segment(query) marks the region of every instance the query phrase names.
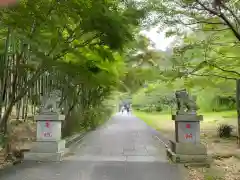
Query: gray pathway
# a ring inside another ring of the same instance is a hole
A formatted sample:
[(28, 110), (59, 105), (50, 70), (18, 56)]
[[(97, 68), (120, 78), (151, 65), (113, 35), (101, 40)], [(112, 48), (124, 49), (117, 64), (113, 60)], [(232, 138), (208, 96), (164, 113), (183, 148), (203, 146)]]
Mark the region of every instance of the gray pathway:
[(153, 130), (140, 120), (132, 116), (128, 116), (116, 115), (106, 124), (95, 131), (88, 134), (72, 156), (66, 157), (64, 161), (59, 163), (36, 163), (32, 162), (24, 163), (20, 165), (0, 173), (0, 179), (3, 180), (82, 180), (181, 180), (182, 171), (179, 166), (169, 164), (166, 158), (165, 148), (159, 142), (155, 137)]

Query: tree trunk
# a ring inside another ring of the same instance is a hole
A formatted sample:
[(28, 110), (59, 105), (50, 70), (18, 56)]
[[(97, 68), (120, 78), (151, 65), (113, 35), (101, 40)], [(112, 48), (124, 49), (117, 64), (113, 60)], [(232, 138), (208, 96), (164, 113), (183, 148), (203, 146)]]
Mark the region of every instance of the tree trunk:
[(2, 129), (4, 133), (5, 134), (7, 130), (7, 122), (10, 115), (12, 111), (13, 107), (15, 104), (15, 103), (12, 99), (11, 101), (7, 107), (6, 110), (3, 115), (1, 119), (0, 120), (0, 127), (3, 127), (3, 129)]
[(237, 110), (238, 124), (238, 140), (237, 142), (240, 149), (240, 80), (239, 78), (236, 82), (236, 96)]

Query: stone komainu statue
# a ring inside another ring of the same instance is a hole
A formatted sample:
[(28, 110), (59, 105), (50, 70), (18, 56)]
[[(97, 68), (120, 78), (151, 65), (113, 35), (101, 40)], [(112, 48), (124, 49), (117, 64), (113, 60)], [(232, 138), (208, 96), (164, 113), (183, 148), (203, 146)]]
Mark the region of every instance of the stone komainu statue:
[(41, 102), (40, 113), (59, 113), (60, 111), (58, 106), (60, 99), (60, 95), (59, 91), (54, 91), (52, 92), (51, 92), (49, 96), (46, 96), (42, 98)]
[(183, 90), (179, 90), (175, 92), (175, 94), (177, 102), (177, 114), (186, 114), (190, 113), (192, 114), (196, 114), (197, 108), (198, 110), (195, 100), (192, 100), (194, 99), (190, 97), (186, 90), (187, 89), (181, 89)]

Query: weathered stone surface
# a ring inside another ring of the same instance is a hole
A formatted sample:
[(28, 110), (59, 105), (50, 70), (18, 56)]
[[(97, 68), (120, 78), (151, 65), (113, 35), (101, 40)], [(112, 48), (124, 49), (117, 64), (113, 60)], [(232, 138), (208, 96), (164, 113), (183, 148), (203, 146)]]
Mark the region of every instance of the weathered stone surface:
[(51, 153), (48, 153), (44, 152), (46, 153), (34, 152), (26, 152), (24, 155), (24, 161), (62, 161), (65, 153), (67, 153), (67, 152), (66, 148), (64, 151)]
[(53, 142), (51, 141), (52, 142), (46, 141), (42, 141), (34, 142), (32, 146), (31, 151), (37, 153), (53, 153), (63, 151), (65, 150), (65, 140), (61, 140)]
[(36, 134), (37, 140), (33, 144), (33, 146), (30, 152), (26, 152), (24, 155), (24, 160), (47, 161), (61, 161), (63, 157), (63, 155), (68, 152), (67, 151), (65, 147), (65, 141), (61, 139), (61, 124), (65, 117), (64, 115), (61, 115), (57, 105), (59, 100), (59, 98), (57, 94), (57, 92), (52, 92), (49, 97), (44, 97), (43, 100), (40, 110), (40, 114), (35, 116), (35, 120), (37, 121), (37, 136)]
[[(175, 128), (177, 128), (177, 129), (176, 133), (178, 138), (177, 137), (177, 142), (182, 143), (200, 143), (200, 123), (196, 121), (197, 122), (182, 122), (178, 121), (180, 122), (175, 122), (176, 124)], [(188, 126), (189, 128), (186, 127)]]
[(210, 161), (210, 157), (206, 154), (195, 155), (179, 154), (174, 153), (170, 148), (168, 149), (167, 150), (168, 157), (174, 162), (177, 163), (197, 163), (208, 164), (212, 161)]
[(203, 120), (203, 116), (202, 115), (188, 114), (181, 114), (177, 115), (172, 115), (172, 120), (177, 121), (190, 121), (192, 122), (197, 121), (201, 121)]
[(177, 115), (189, 113), (192, 114), (196, 114), (196, 112), (198, 108), (195, 101), (197, 99), (192, 98), (188, 93), (186, 90), (187, 89), (180, 89), (182, 90), (177, 90), (175, 93), (177, 107), (177, 111), (176, 113)]
[(38, 115), (37, 115), (33, 118), (37, 121), (47, 121), (45, 120), (52, 121), (63, 121), (65, 118), (65, 116), (60, 114), (40, 114)]
[(172, 118), (175, 122), (175, 141), (170, 141), (170, 147), (167, 151), (167, 154), (174, 162), (179, 163), (202, 162), (206, 162), (208, 157), (206, 147), (200, 143), (200, 121), (204, 119), (201, 115), (197, 115), (197, 108), (196, 104), (192, 98), (191, 99), (186, 90), (186, 88), (175, 93), (177, 100), (177, 111), (176, 115), (172, 115)]
[[(61, 140), (61, 121), (48, 121), (50, 122), (44, 121), (37, 121), (37, 141), (57, 141)], [(46, 127), (46, 123), (48, 123), (48, 127)]]
[(177, 154), (186, 155), (207, 155), (207, 151), (206, 147), (202, 144), (200, 143), (196, 144), (190, 143), (178, 143), (171, 141), (170, 142), (171, 146), (170, 146), (172, 151)]

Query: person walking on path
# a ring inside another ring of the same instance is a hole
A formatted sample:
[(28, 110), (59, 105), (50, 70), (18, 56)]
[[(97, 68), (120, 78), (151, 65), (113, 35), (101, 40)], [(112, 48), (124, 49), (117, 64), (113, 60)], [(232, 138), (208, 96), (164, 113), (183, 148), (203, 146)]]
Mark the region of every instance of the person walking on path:
[(128, 105), (126, 107), (127, 114), (129, 115), (130, 111), (130, 109)]
[(122, 115), (124, 111), (124, 106), (122, 106), (121, 111)]

